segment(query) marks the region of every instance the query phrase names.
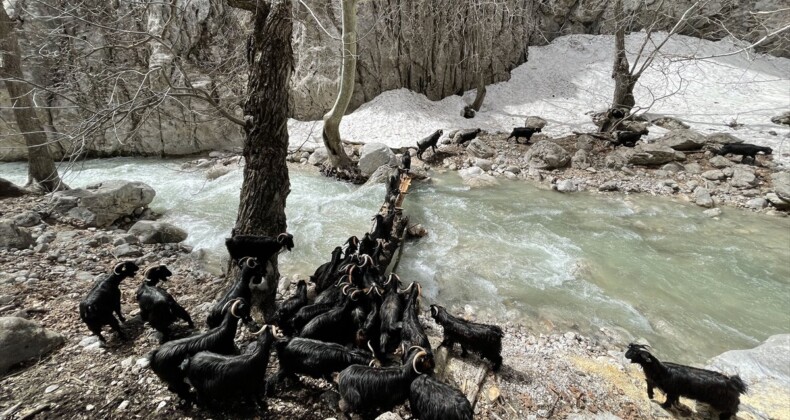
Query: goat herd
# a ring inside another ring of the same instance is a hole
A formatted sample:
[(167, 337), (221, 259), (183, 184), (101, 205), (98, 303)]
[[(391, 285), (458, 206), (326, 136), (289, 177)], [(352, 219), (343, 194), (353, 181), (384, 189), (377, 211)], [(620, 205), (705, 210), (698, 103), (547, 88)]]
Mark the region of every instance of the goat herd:
[[(293, 235), (284, 232), (276, 237), (238, 235), (226, 239), (226, 246), (240, 273), (221, 299), (208, 311), (206, 332), (170, 341), (169, 326), (179, 318), (194, 327), (190, 314), (158, 284), (173, 274), (163, 265), (154, 266), (144, 270), (144, 279), (136, 294), (141, 318), (162, 334), (160, 347), (150, 353), (150, 367), (185, 404), (196, 403), (211, 408), (224, 401), (239, 400), (265, 408), (265, 395), (273, 395), (284, 382), (298, 382), (297, 374), (337, 382), (340, 410), (349, 413), (372, 414), (381, 410), (389, 410), (408, 399), (413, 416), (423, 420), (473, 419), (473, 407), (461, 391), (432, 377), (434, 358), (427, 336), (418, 318), (421, 286), (414, 281), (404, 288), (397, 274), (383, 275), (378, 264), (381, 250), (390, 240), (392, 222), (377, 216), (376, 227), (360, 241), (353, 236), (333, 250), (331, 260), (320, 266), (311, 278), (317, 295), (311, 302), (306, 281), (300, 279), (294, 295), (280, 304), (265, 326), (257, 326), (251, 316), (251, 284), (259, 284), (266, 274), (267, 263), (275, 254), (294, 248)], [(707, 403), (721, 412), (720, 419), (728, 419), (738, 411), (739, 394), (746, 393), (746, 386), (739, 377), (658, 361), (642, 345), (630, 344), (625, 357), (641, 365), (645, 373), (649, 398), (653, 399), (653, 390), (656, 386), (667, 394), (664, 408), (669, 408), (683, 396)], [(94, 334), (103, 342), (102, 327), (108, 324), (121, 338), (125, 338), (119, 324), (125, 320), (121, 311), (120, 281), (134, 276), (140, 268), (132, 261), (116, 264), (111, 273), (97, 282), (79, 306), (80, 317)], [(489, 360), (495, 372), (502, 366), (501, 352), (503, 333), (500, 327), (469, 322), (452, 316), (442, 306), (430, 305), (430, 314), (445, 331), (441, 346), (460, 344), (463, 357), (470, 350)], [(256, 342), (240, 355), (234, 343), (239, 319), (257, 336)], [(265, 376), (272, 348), (276, 351), (279, 367), (275, 375)]]

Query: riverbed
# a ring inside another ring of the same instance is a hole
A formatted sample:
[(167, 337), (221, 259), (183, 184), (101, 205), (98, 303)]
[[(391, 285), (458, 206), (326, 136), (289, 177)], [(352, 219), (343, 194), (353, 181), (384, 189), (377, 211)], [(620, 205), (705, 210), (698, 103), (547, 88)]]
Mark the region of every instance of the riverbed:
[[(596, 336), (602, 326), (616, 332), (625, 340), (645, 338), (664, 359), (696, 364), (729, 349), (753, 347), (772, 334), (788, 332), (790, 325), (790, 220), (726, 208), (719, 218), (706, 217), (699, 207), (664, 198), (644, 195), (560, 194), (520, 181), (502, 181), (498, 187), (469, 190), (455, 173), (433, 174), (430, 181), (414, 183), (404, 207), (411, 220), (425, 225), (430, 235), (407, 245), (398, 271), (404, 281), (419, 280), (429, 301), (452, 307), (455, 312), (474, 312), (478, 317), (523, 324), (539, 332), (570, 329)], [(109, 179), (137, 180), (150, 184), (158, 193), (150, 207), (164, 214), (163, 219), (188, 230), (187, 244), (206, 250), (212, 262), (223, 256), (223, 240), (235, 222), (242, 173), (239, 169), (210, 182), (200, 170), (181, 170), (181, 160), (125, 159), (88, 160), (70, 168), (64, 179), (74, 188)], [(286, 208), (289, 230), (295, 237), (296, 249), (281, 256), (281, 272), (306, 277), (352, 234), (360, 236), (370, 227), (370, 218), (383, 200), (384, 186), (355, 186), (330, 180), (297, 166), (291, 169), (291, 191)], [(25, 181), (24, 163), (0, 164), (1, 176), (19, 184)]]

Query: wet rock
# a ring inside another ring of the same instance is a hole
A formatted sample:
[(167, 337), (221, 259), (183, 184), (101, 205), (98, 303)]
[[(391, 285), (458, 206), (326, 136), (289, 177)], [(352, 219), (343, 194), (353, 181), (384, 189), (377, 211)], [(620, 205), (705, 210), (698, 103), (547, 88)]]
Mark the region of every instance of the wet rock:
[(755, 198), (748, 201), (747, 201), (746, 205), (747, 207), (752, 209), (759, 210), (765, 208), (768, 204), (767, 200), (766, 200), (762, 198)]
[(575, 180), (565, 179), (566, 180), (561, 180), (556, 183), (554, 187), (558, 192), (565, 192), (563, 193), (571, 192), (575, 192), (579, 190), (579, 185)]
[(368, 143), (361, 148), (358, 166), (362, 174), (366, 176), (373, 174), (381, 165), (397, 165), (398, 162), (395, 155), (387, 145), (380, 143)]
[(721, 170), (715, 169), (716, 170), (711, 170), (703, 172), (701, 175), (703, 178), (714, 181), (722, 180), (726, 178), (726, 176)]
[(473, 157), (484, 158), (492, 158), (495, 154), (495, 150), (487, 144), (481, 139), (473, 139), (469, 144), (466, 149), (468, 154)]
[(213, 166), (205, 172), (205, 176), (207, 180), (214, 180), (233, 171), (234, 167), (229, 165), (218, 164)]
[(619, 182), (615, 180), (613, 180), (605, 182), (598, 187), (599, 191), (617, 191), (619, 188)]
[(11, 366), (30, 359), (40, 357), (48, 353), (64, 343), (65, 339), (62, 335), (44, 329), (38, 323), (18, 317), (0, 317), (0, 354), (4, 355), (0, 359), (0, 373), (7, 371)]
[(724, 168), (733, 166), (733, 162), (726, 158), (722, 156), (716, 156), (712, 157), (709, 161), (710, 165), (714, 167), (715, 168), (722, 169)]
[(719, 146), (730, 143), (743, 143), (743, 140), (731, 134), (727, 133), (714, 133), (708, 135), (706, 139), (709, 144), (713, 144)]
[(10, 248), (25, 249), (34, 244), (35, 242), (31, 234), (27, 229), (16, 226), (12, 221), (4, 219), (0, 219), (0, 248)]
[(143, 244), (166, 243), (177, 243), (185, 240), (188, 235), (186, 231), (171, 224), (165, 222), (143, 221), (138, 221), (128, 230), (129, 234), (136, 236)]
[(698, 187), (694, 190), (693, 197), (694, 201), (698, 206), (709, 208), (713, 206), (714, 202), (709, 192), (706, 188), (702, 187)]
[(71, 217), (80, 220), (88, 226), (103, 227), (109, 226), (118, 219), (131, 214), (139, 207), (146, 207), (154, 198), (156, 193), (151, 187), (144, 183), (119, 180), (105, 181), (95, 190), (82, 189), (80, 188), (57, 192), (52, 195), (56, 208), (63, 210), (66, 206), (77, 205), (66, 212)]
[(384, 165), (377, 168), (369, 177), (365, 184), (368, 185), (372, 185), (386, 182), (390, 176), (397, 173), (397, 170), (398, 169)]
[(458, 173), (463, 180), (463, 183), (473, 188), (481, 188), (499, 184), (496, 178), (483, 172), (481, 168), (475, 167), (471, 167), (465, 169), (459, 170)]
[(704, 214), (709, 217), (716, 217), (721, 216), (722, 212), (720, 208), (714, 208), (703, 211), (703, 215)]
[(525, 159), (528, 163), (530, 168), (543, 169), (549, 169), (562, 168), (568, 165), (570, 161), (570, 154), (563, 148), (554, 142), (547, 140), (541, 140), (533, 145), (526, 154)]
[(691, 127), (678, 119), (671, 117), (661, 117), (653, 120), (650, 122), (654, 125), (668, 130), (677, 130), (688, 129)]

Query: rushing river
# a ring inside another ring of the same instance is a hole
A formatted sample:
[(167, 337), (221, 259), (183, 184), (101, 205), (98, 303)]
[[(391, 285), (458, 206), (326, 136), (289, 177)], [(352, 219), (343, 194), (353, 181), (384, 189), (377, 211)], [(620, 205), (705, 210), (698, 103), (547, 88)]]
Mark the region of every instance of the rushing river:
[[(609, 327), (628, 337), (645, 337), (664, 358), (698, 364), (728, 349), (753, 347), (772, 334), (790, 332), (790, 220), (725, 208), (720, 221), (704, 216), (701, 208), (661, 198), (580, 193), (567, 195), (535, 188), (523, 182), (506, 182), (494, 188), (469, 190), (456, 174), (439, 174), (430, 182), (415, 182), (405, 203), (405, 212), (430, 231), (426, 238), (407, 244), (399, 270), (402, 280), (422, 282), (427, 299), (461, 310), (468, 304), (485, 318), (494, 317), (522, 323), (541, 333), (553, 326), (561, 330), (573, 328), (585, 334), (597, 334), (600, 327)], [(208, 250), (216, 259), (223, 251), (223, 240), (235, 222), (242, 174), (240, 170), (207, 182), (202, 171), (181, 171), (180, 162), (142, 159), (107, 159), (80, 163), (67, 174), (66, 180), (73, 188), (112, 178), (144, 181), (158, 191), (152, 206), (167, 220), (189, 231), (188, 244)], [(307, 275), (329, 258), (331, 250), (353, 234), (360, 236), (370, 227), (370, 219), (384, 197), (383, 185), (358, 187), (325, 179), (315, 174), (292, 169), (287, 211), (289, 230), (295, 235), (296, 249), (281, 256), (281, 272)], [(24, 182), (25, 164), (0, 164), (0, 175), (16, 182)]]

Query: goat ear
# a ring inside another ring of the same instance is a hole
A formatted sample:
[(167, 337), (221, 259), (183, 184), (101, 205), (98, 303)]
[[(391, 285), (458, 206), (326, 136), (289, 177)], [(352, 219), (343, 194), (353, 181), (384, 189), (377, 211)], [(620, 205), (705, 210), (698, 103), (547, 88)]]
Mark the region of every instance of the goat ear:
[(641, 355), (643, 359), (646, 363), (652, 363), (652, 358), (651, 358), (649, 353), (642, 352)]

